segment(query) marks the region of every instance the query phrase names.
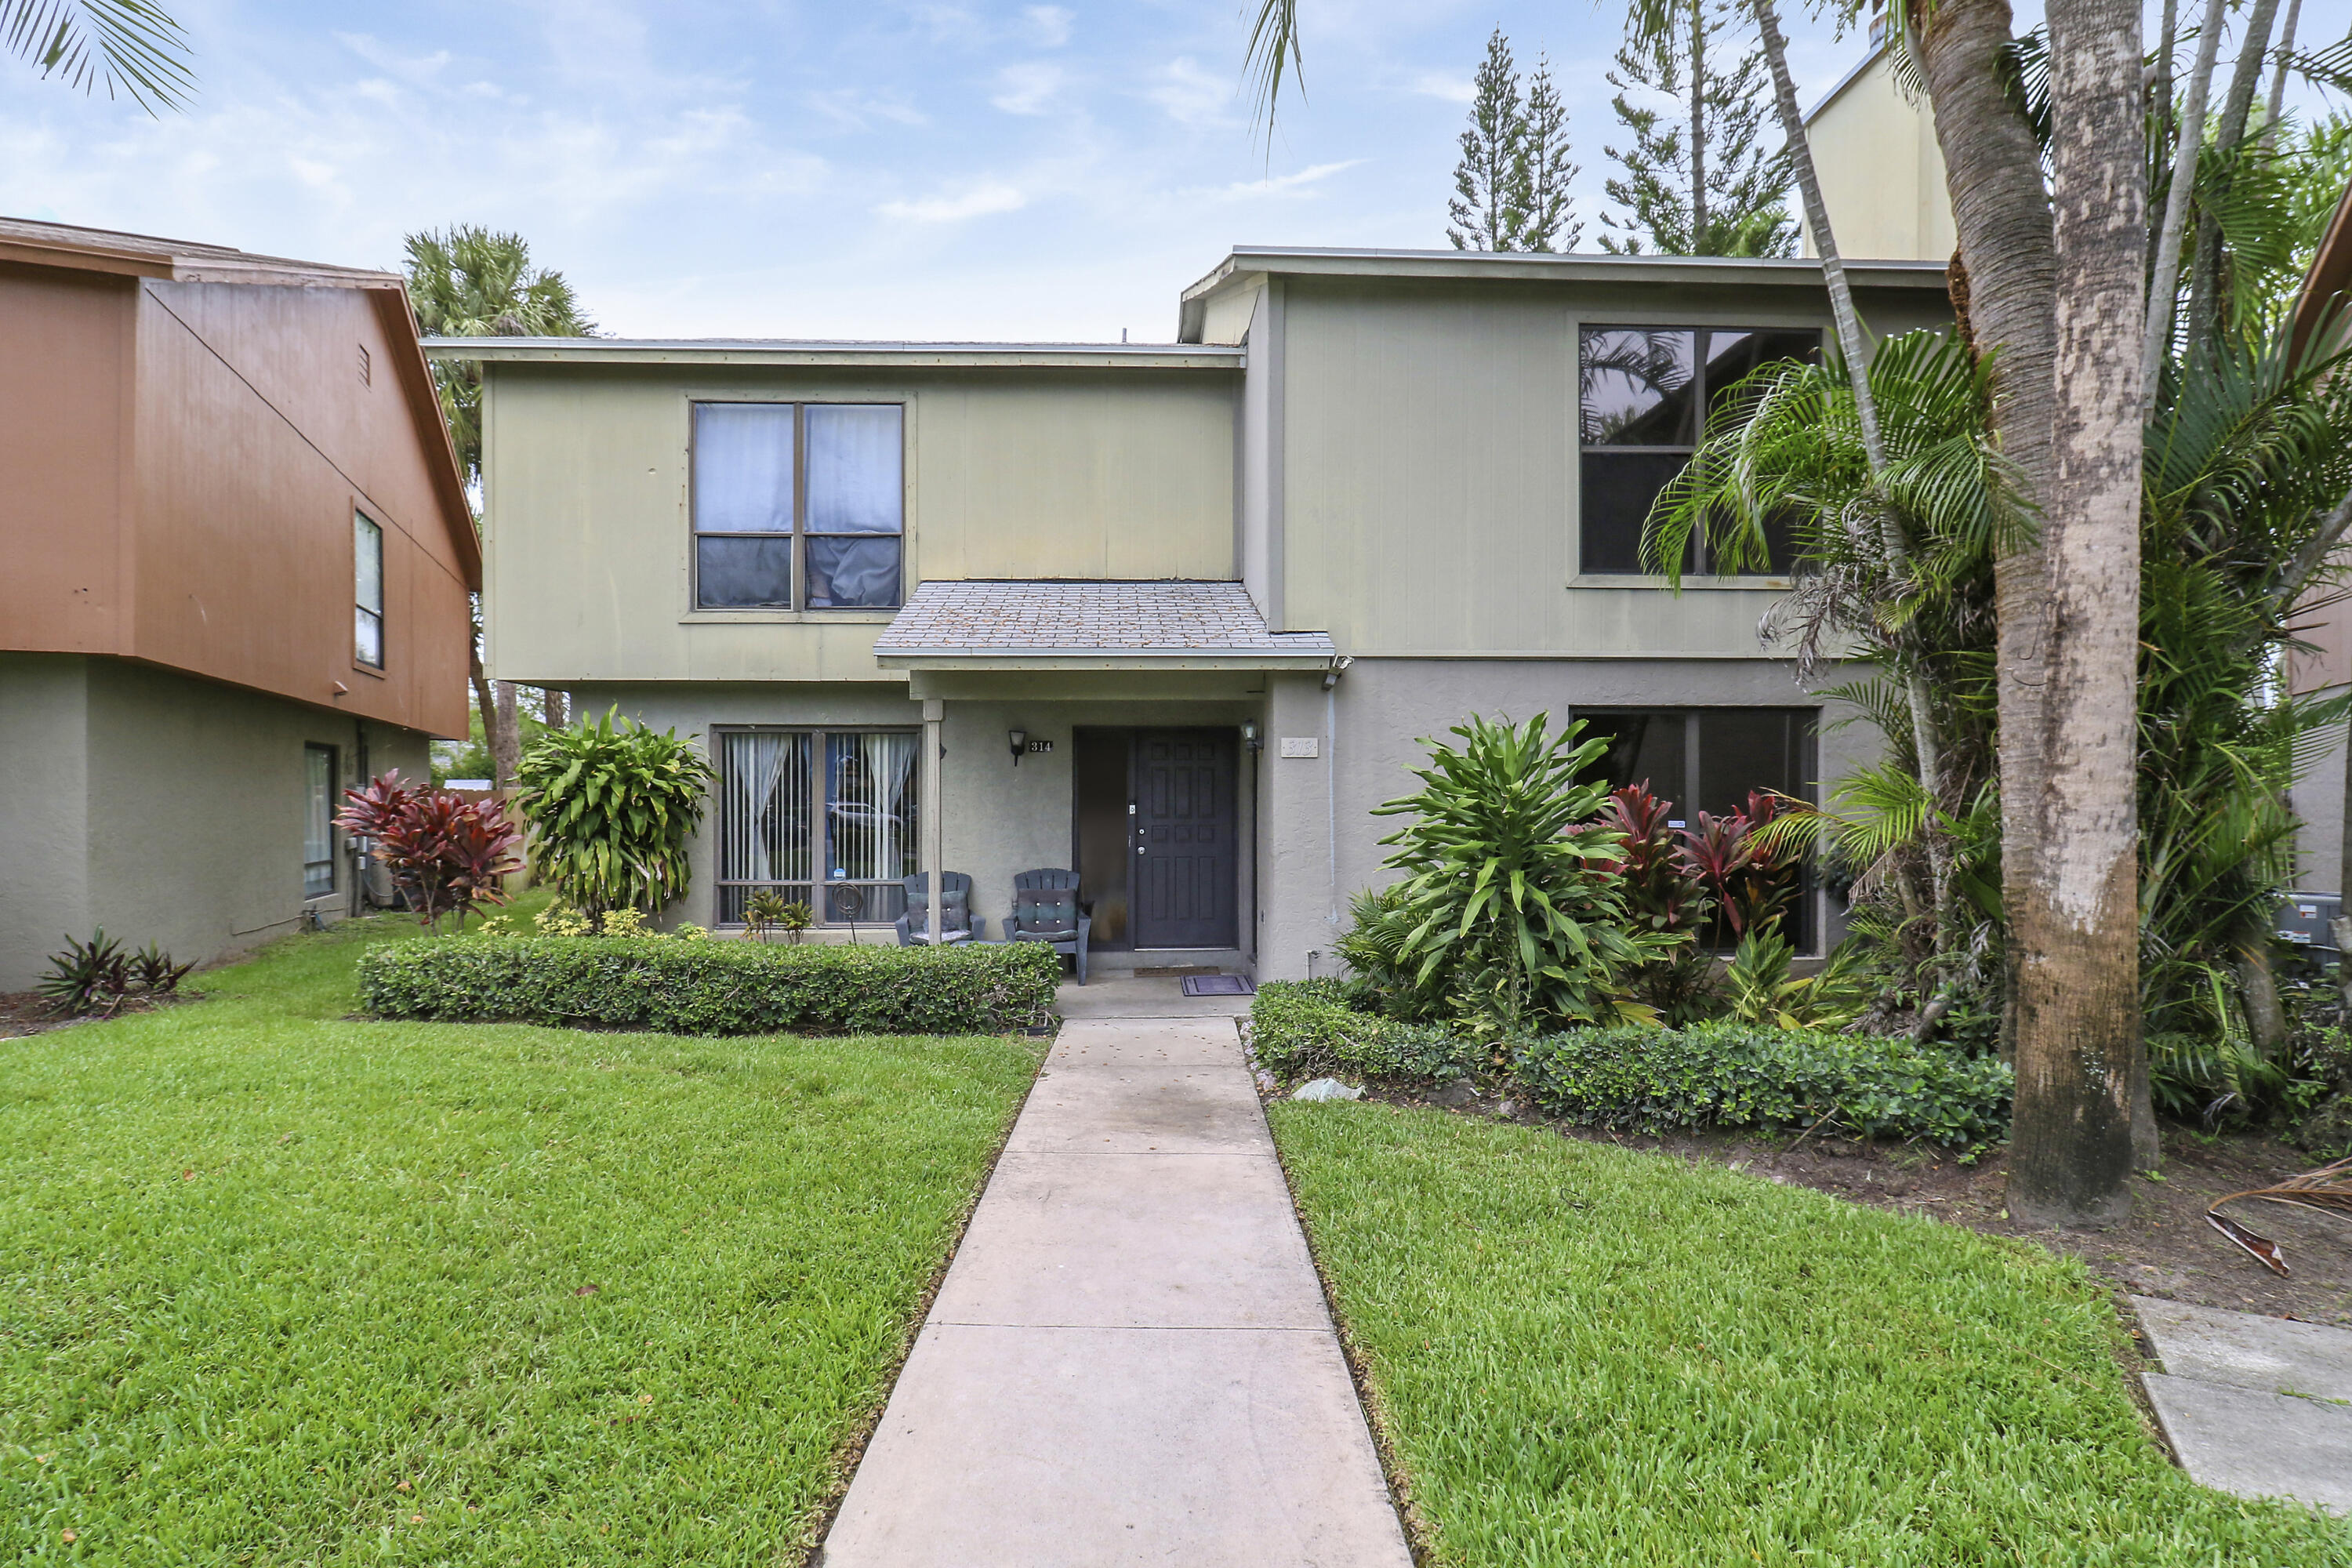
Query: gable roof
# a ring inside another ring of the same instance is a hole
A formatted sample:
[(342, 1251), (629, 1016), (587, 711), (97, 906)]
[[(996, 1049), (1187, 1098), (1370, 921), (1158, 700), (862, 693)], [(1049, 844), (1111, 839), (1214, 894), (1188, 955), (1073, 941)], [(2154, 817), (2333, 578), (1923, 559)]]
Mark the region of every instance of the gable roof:
[(874, 647), (884, 668), (1317, 668), (1328, 664), (1337, 650), (1328, 633), (1270, 630), (1242, 583), (1224, 581), (1155, 580), (955, 580), (921, 583)]
[(357, 289), (363, 293), (394, 349), (394, 367), (444, 514), (445, 525), (469, 587), (480, 588), (480, 546), (465, 487), (401, 274), (250, 254), (230, 247), (0, 216), (0, 261), (124, 277), (180, 282)]

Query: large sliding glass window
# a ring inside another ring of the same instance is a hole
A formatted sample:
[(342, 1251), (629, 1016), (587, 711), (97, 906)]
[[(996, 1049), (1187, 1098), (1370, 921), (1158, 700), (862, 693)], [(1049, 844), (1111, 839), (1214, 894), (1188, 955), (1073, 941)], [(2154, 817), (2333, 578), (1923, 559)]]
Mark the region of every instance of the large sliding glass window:
[(707, 609), (892, 608), (901, 604), (904, 525), (903, 407), (898, 405), (698, 403), (693, 405), (693, 519), (697, 607)]
[[(1820, 333), (1807, 331), (1595, 326), (1581, 331), (1580, 374), (1580, 569), (1585, 574), (1638, 574), (1650, 570), (1643, 556), (1643, 533), (1656, 496), (1686, 467), (1711, 416), (1725, 408), (1731, 387), (1762, 364), (1783, 360), (1818, 360)], [(1769, 530), (1772, 570), (1786, 571), (1794, 558), (1784, 530)], [(1707, 571), (1703, 540), (1693, 538), (1686, 571)]]
[[(1607, 750), (1589, 766), (1583, 777), (1613, 789), (1638, 783), (1669, 804), (1672, 826), (1696, 827), (1697, 812), (1719, 818), (1746, 809), (1750, 793), (1768, 791), (1815, 804), (1817, 710), (1801, 708), (1633, 709), (1576, 706), (1570, 717), (1585, 721), (1585, 738), (1607, 741)], [(1789, 919), (1801, 952), (1811, 946), (1811, 926), (1808, 898), (1795, 899)]]
[(720, 783), (718, 818), (718, 923), (740, 924), (751, 893), (772, 887), (790, 901), (811, 903), (820, 921), (837, 924), (893, 921), (907, 908), (903, 879), (918, 870), (918, 734), (908, 730), (753, 730), (718, 731), (716, 740)]

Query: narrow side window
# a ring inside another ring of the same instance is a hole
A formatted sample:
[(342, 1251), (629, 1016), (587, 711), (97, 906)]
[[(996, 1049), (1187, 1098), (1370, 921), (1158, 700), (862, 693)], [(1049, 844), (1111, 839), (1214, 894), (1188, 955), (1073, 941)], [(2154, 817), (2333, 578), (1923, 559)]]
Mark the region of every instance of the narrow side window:
[(306, 743), (303, 897), (309, 899), (333, 894), (337, 886), (332, 823), (338, 772), (338, 753), (334, 747)]
[(363, 514), (353, 513), (353, 542), (355, 597), (355, 658), (362, 664), (381, 669), (385, 664), (383, 565), (383, 534), (380, 526)]

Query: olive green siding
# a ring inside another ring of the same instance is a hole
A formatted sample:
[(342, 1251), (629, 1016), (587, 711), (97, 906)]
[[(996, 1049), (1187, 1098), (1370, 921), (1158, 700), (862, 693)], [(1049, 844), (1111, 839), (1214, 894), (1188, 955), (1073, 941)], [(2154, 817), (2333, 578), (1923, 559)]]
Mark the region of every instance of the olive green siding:
[[(1625, 657), (1765, 657), (1755, 626), (1769, 600), (1759, 587), (1694, 584), (1677, 598), (1640, 583), (1578, 581), (1578, 342), (1584, 324), (1827, 327), (1826, 304), (1819, 286), (1672, 290), (1512, 282), (1398, 282), (1293, 278), (1280, 285), (1280, 563), (1265, 574), (1278, 588), (1284, 626), (1328, 631), (1341, 650), (1358, 653), (1554, 653)], [(1872, 313), (1882, 332), (1938, 323), (1948, 316), (1932, 292), (1925, 300), (1886, 299)], [(1267, 350), (1252, 338), (1252, 367)]]
[(695, 612), (692, 602), (688, 450), (690, 404), (698, 399), (905, 402), (907, 408), (906, 578), (1230, 578), (1234, 548), (1234, 371), (1013, 370), (942, 374), (497, 363), (489, 365), (486, 448), (488, 665), (495, 677), (558, 686), (594, 680), (904, 680), (875, 666), (871, 645), (889, 612)]

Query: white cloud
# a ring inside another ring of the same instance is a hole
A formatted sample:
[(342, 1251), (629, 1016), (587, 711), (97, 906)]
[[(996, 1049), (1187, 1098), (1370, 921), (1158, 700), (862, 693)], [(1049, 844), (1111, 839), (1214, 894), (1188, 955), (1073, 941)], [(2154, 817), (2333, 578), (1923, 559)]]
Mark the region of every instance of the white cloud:
[(1076, 15), (1066, 7), (1051, 5), (1034, 5), (1024, 7), (1022, 15), (1032, 41), (1043, 47), (1060, 47), (1069, 41)]
[(1177, 57), (1153, 74), (1153, 83), (1145, 95), (1171, 118), (1187, 124), (1211, 123), (1224, 117), (1236, 101), (1235, 78), (1205, 70), (1191, 57)]
[(933, 224), (956, 223), (977, 217), (1013, 211), (1026, 205), (1026, 196), (1016, 188), (997, 181), (985, 181), (958, 195), (945, 195), (918, 201), (891, 201), (874, 209), (884, 216), (903, 221)]
[(927, 125), (929, 120), (919, 110), (898, 98), (864, 92), (855, 88), (846, 87), (813, 92), (807, 95), (808, 105), (845, 130), (865, 131), (877, 120), (908, 126)]
[(1467, 105), (1475, 98), (1475, 85), (1471, 78), (1437, 71), (1422, 71), (1410, 78), (1407, 89), (1415, 95), (1434, 98), (1444, 101)]
[(1028, 116), (1042, 114), (1064, 84), (1063, 69), (1050, 63), (1034, 62), (1006, 66), (998, 74), (998, 90), (989, 100), (994, 107), (1007, 113)]
[(1361, 158), (1319, 163), (1282, 176), (1269, 176), (1257, 181), (1237, 182), (1225, 187), (1218, 194), (1229, 199), (1286, 195), (1303, 191), (1339, 173), (1370, 162)]
[(448, 65), (452, 58), (448, 50), (443, 49), (423, 56), (404, 56), (387, 47), (371, 35), (337, 31), (333, 37), (355, 54), (378, 68), (409, 81), (419, 83), (428, 81)]

